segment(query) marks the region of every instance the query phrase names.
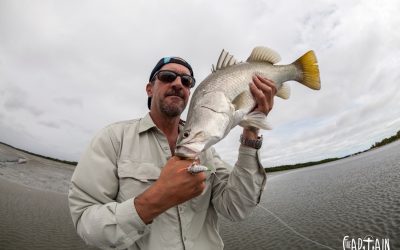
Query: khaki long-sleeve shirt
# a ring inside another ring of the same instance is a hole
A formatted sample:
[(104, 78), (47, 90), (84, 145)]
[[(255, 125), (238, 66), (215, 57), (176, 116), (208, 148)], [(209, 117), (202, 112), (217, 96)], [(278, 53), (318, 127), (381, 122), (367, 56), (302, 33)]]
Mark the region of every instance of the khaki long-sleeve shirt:
[(260, 162), (257, 150), (244, 146), (240, 146), (238, 160), (233, 169), (219, 157), (212, 148), (201, 154), (200, 160), (203, 165), (210, 167), (212, 171), (207, 172), (206, 189), (201, 195), (168, 210), (156, 217), (151, 224), (146, 225), (139, 216), (134, 206), (134, 199), (157, 180), (163, 167), (171, 156), (169, 145), (166, 137), (155, 125), (148, 113), (144, 118), (112, 124), (99, 132), (95, 137), (81, 158), (72, 178), (69, 194), (69, 205), (72, 219), (78, 233), (86, 243), (105, 249), (219, 249), (223, 249), (223, 243), (219, 235), (218, 220), (217, 212), (227, 218), (234, 221), (242, 219), (248, 215), (259, 202), (266, 182), (266, 174)]

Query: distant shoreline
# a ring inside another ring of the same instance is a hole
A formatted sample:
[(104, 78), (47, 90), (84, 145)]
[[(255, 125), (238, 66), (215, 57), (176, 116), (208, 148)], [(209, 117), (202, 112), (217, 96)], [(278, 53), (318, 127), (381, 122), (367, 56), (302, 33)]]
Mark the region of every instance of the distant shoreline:
[[(363, 153), (378, 148), (396, 141), (400, 139), (400, 129), (396, 134), (388, 138), (386, 138), (372, 145), (369, 149), (352, 154), (342, 157), (330, 158), (317, 161), (300, 163), (287, 165), (283, 165), (274, 167), (269, 167), (265, 168), (266, 173), (281, 171), (289, 170), (307, 167), (321, 164), (335, 161), (343, 159)], [(5, 142), (0, 142), (0, 144), (6, 145), (16, 150), (29, 154), (46, 159), (70, 165), (76, 166), (79, 162), (73, 161), (62, 160), (46, 156), (30, 152), (26, 150), (20, 149), (8, 144), (4, 143)]]
[(30, 152), (29, 151), (18, 148), (15, 147), (6, 143), (2, 142), (0, 142), (0, 144), (2, 144), (12, 148), (19, 151), (35, 156), (50, 160), (58, 162), (76, 166), (77, 164), (77, 162), (73, 161), (62, 160), (55, 158), (50, 157)]
[(335, 161), (343, 159), (363, 153), (367, 152), (369, 151), (383, 146), (394, 142), (398, 140), (400, 140), (400, 129), (396, 134), (388, 138), (384, 139), (379, 142), (374, 143), (369, 149), (352, 154), (342, 157), (331, 158), (325, 159), (318, 161), (309, 162), (293, 164), (289, 165), (281, 165), (281, 166), (265, 168), (265, 171), (268, 173), (280, 171), (296, 169), (306, 167), (317, 165), (321, 164)]

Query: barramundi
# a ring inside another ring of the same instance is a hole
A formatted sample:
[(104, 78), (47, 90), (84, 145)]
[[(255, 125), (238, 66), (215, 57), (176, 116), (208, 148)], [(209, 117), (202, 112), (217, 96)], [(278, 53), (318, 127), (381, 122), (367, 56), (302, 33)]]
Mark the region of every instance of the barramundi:
[(238, 125), (245, 127), (253, 126), (262, 129), (269, 129), (265, 114), (258, 112), (251, 112), (256, 104), (249, 87), (252, 77), (256, 74), (274, 81), (277, 91), (276, 95), (284, 99), (288, 99), (290, 94), (290, 88), (287, 82), (293, 80), (315, 90), (320, 90), (320, 78), (317, 60), (314, 51), (309, 51), (292, 63), (287, 65), (276, 65), (281, 60), (278, 53), (266, 47), (255, 47), (246, 62), (238, 62), (234, 57), (224, 50), (221, 53), (216, 66), (212, 65), (212, 73), (202, 81), (194, 92), (190, 102), (187, 119), (184, 128), (180, 133), (177, 142), (175, 155), (186, 158), (196, 158), (200, 153), (221, 140), (228, 134), (231, 129)]

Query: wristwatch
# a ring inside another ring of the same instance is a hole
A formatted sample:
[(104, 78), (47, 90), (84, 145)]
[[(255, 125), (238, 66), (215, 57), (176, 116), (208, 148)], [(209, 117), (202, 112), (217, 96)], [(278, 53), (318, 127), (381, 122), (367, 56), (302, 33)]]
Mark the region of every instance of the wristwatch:
[(258, 137), (258, 138), (254, 140), (245, 138), (242, 134), (240, 137), (240, 143), (243, 145), (257, 149), (260, 149), (262, 145), (263, 138), (262, 135)]

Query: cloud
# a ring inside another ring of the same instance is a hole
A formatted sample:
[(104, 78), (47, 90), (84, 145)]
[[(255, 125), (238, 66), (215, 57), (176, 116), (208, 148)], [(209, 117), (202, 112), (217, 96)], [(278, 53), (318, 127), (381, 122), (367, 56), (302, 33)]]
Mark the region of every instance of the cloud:
[(9, 112), (20, 111), (20, 110), (25, 111), (35, 116), (40, 116), (44, 111), (40, 109), (29, 103), (28, 102), (29, 97), (28, 96), (27, 92), (23, 90), (16, 86), (8, 86), (3, 92), (2, 90), (2, 95), (4, 99), (4, 105), (5, 109), (9, 111)]
[[(281, 54), (283, 64), (291, 63), (308, 50), (314, 50), (319, 60), (322, 84), (321, 91), (313, 91), (295, 82), (291, 82), (292, 94), (290, 100), (277, 100), (269, 118), (275, 130), (264, 132), (263, 163), (267, 165), (304, 161), (347, 154), (367, 147), (374, 141), (399, 130), (400, 100), (400, 33), (396, 31), (400, 25), (400, 5), (395, 1), (385, 1), (378, 4), (374, 1), (311, 1), (307, 5), (291, 0), (272, 2), (257, 0), (250, 4), (246, 1), (140, 1), (62, 1), (18, 2), (1, 0), (0, 16), (0, 111), (3, 131), (13, 131), (1, 135), (0, 140), (25, 146), (51, 156), (76, 160), (96, 131), (112, 122), (140, 117), (147, 113), (145, 87), (151, 69), (161, 56), (176, 55), (187, 59), (193, 67), (198, 83), (210, 73), (211, 64), (215, 64), (221, 50), (226, 49), (239, 60), (246, 60), (254, 46), (269, 46)], [(222, 158), (233, 164), (236, 159), (238, 143), (241, 128), (237, 128), (216, 147)], [(47, 141), (35, 146), (38, 141)]]
[(83, 107), (83, 101), (81, 99), (77, 98), (60, 97), (52, 99), (57, 103), (59, 104), (63, 104), (67, 106), (72, 106)]
[(59, 129), (60, 127), (60, 125), (54, 122), (50, 121), (42, 121), (38, 122), (38, 123), (49, 128)]
[(19, 110), (21, 109), (26, 111), (36, 116), (38, 116), (42, 114), (44, 112), (34, 107), (28, 105), (25, 100), (24, 100), (19, 97), (14, 97), (16, 98), (6, 100), (4, 104), (5, 107), (11, 111), (15, 110)]

